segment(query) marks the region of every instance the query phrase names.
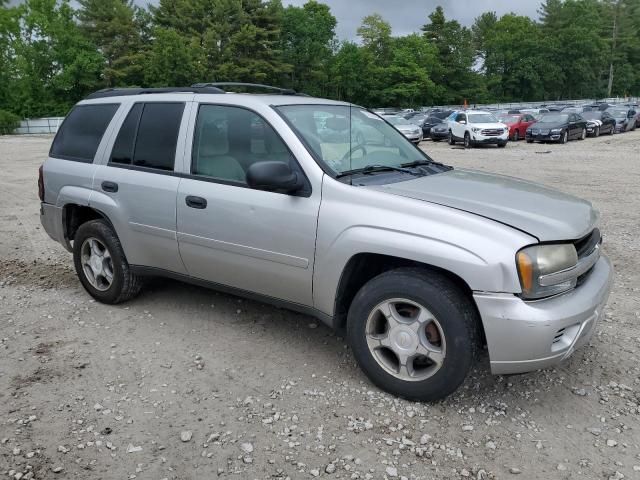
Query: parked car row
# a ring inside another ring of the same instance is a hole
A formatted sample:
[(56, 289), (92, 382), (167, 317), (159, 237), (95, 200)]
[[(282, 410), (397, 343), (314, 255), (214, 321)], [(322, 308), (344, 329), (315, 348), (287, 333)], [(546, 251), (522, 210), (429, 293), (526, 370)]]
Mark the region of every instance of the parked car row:
[(538, 108), (516, 109), (500, 111), (470, 109), (457, 111), (441, 109), (434, 109), (418, 111), (403, 111), (388, 109), (379, 109), (375, 111), (392, 124), (415, 144), (427, 138), (436, 141), (448, 140), (451, 145), (462, 143), (468, 148), (482, 144), (493, 144), (501, 148), (505, 147), (508, 141), (518, 141), (525, 138), (528, 143), (538, 142), (555, 142), (563, 144), (571, 140), (583, 140), (588, 137), (595, 137), (630, 131), (640, 127), (640, 108), (634, 104), (614, 105), (603, 103), (584, 105), (550, 105)]

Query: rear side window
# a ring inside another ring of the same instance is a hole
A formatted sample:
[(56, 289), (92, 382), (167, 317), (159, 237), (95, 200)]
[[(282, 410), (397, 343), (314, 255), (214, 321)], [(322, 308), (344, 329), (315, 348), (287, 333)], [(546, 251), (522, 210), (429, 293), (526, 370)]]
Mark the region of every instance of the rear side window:
[(114, 164), (131, 165), (162, 170), (173, 170), (175, 158), (178, 135), (184, 109), (184, 103), (137, 103), (131, 109), (120, 130), (113, 148), (110, 163)]
[(119, 104), (96, 104), (94, 105), (80, 105), (75, 107), (66, 118), (60, 128), (55, 138), (50, 151), (50, 157), (89, 163), (93, 162), (96, 152), (104, 134), (111, 120), (117, 111)]

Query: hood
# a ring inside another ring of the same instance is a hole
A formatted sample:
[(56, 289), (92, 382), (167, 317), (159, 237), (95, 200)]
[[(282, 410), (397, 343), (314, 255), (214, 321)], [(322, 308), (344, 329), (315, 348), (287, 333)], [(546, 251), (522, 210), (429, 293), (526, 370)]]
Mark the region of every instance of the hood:
[(561, 128), (568, 126), (568, 122), (549, 122), (539, 121), (532, 125), (533, 128), (548, 128), (546, 129)]
[(398, 183), (365, 187), (397, 195), (446, 206), (482, 216), (513, 227), (536, 237), (539, 241), (572, 240), (581, 238), (590, 232), (597, 222), (598, 214), (589, 202), (541, 185), (510, 177), (469, 170), (458, 169), (442, 173), (418, 178)]
[(419, 126), (417, 125), (412, 124), (410, 125), (396, 125), (395, 128), (401, 131), (408, 131), (410, 132), (415, 131), (419, 129)]
[(485, 129), (503, 129), (507, 127), (506, 124), (500, 122), (482, 123), (473, 123), (473, 122), (469, 124), (469, 125), (476, 128)]

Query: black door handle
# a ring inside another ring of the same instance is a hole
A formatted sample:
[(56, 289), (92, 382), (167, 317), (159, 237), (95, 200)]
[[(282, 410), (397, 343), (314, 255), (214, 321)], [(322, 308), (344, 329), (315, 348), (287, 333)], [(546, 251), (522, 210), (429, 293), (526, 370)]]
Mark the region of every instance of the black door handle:
[(199, 209), (205, 209), (207, 206), (207, 200), (201, 197), (193, 196), (187, 196), (185, 200), (187, 206), (192, 208)]
[(113, 182), (107, 181), (103, 181), (101, 185), (103, 191), (108, 192), (114, 193), (118, 191), (118, 184)]

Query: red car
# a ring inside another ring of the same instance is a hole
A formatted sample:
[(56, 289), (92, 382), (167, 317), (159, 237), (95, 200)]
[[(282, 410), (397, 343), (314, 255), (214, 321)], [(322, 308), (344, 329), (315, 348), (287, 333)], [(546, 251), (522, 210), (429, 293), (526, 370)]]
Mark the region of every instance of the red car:
[(509, 129), (509, 138), (514, 141), (516, 141), (525, 138), (527, 128), (537, 121), (531, 114), (525, 113), (521, 114), (504, 114), (499, 116), (499, 121), (507, 125)]

